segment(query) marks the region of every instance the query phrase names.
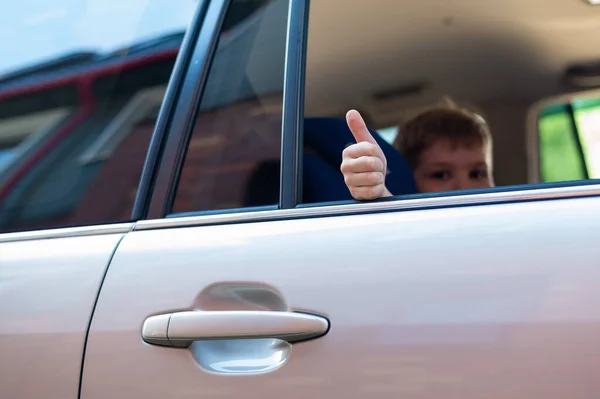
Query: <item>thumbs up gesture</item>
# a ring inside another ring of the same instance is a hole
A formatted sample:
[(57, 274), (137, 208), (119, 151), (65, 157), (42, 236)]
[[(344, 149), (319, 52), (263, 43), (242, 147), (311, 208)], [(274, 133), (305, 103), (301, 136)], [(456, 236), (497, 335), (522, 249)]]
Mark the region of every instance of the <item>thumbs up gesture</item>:
[(385, 186), (385, 180), (387, 169), (387, 162), (383, 152), (368, 130), (362, 117), (358, 111), (354, 110), (350, 110), (346, 116), (347, 123), (357, 143), (349, 146), (343, 151), (341, 169), (346, 184), (352, 196), (357, 200), (373, 200), (378, 198), (392, 195)]

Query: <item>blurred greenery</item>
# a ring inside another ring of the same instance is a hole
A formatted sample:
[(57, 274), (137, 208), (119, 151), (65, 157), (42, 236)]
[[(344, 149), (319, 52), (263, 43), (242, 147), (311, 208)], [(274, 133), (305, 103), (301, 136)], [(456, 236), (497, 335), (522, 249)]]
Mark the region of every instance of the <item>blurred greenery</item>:
[(541, 177), (543, 182), (553, 182), (584, 179), (585, 178), (583, 162), (580, 156), (576, 139), (569, 116), (566, 110), (555, 113), (543, 115), (539, 121), (539, 136)]
[[(580, 154), (577, 141), (580, 140), (584, 154), (588, 154), (586, 144), (574, 130), (567, 109), (564, 105), (554, 105), (542, 111), (539, 123), (540, 162), (542, 182), (553, 182), (585, 179), (585, 161)], [(573, 102), (578, 130), (582, 130), (580, 123), (582, 113), (600, 112), (600, 100), (582, 102)]]

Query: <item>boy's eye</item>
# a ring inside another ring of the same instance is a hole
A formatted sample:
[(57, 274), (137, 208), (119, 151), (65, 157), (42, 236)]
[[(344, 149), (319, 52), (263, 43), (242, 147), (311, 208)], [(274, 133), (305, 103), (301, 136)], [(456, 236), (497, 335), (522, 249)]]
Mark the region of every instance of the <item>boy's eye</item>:
[(481, 170), (474, 170), (470, 172), (469, 177), (472, 179), (487, 179), (488, 177), (488, 175), (487, 170), (483, 170), (479, 169)]
[(433, 179), (444, 180), (449, 178), (450, 176), (450, 172), (448, 171), (436, 171), (432, 173), (431, 176)]

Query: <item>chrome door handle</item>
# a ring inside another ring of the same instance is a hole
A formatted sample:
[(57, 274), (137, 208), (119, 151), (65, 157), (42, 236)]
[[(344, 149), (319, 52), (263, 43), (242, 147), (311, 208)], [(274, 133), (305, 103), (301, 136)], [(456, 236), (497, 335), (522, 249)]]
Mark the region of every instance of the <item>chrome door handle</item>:
[(279, 311), (185, 311), (152, 316), (146, 319), (142, 329), (142, 337), (145, 342), (156, 345), (174, 347), (188, 347), (195, 341), (272, 338), (283, 340), (292, 343), (317, 338), (326, 334), (329, 328), (329, 322), (326, 318), (313, 314)]

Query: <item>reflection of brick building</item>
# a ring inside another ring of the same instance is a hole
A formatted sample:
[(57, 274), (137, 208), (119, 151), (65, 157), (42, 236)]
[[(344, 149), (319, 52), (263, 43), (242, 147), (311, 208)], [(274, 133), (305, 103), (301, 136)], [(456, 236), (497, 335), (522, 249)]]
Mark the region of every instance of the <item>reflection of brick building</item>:
[[(278, 160), (280, 155), (281, 113), (276, 111), (272, 114), (261, 113), (255, 101), (246, 101), (200, 114), (191, 137), (186, 156), (186, 161), (178, 187), (174, 211), (192, 211), (221, 209), (243, 207), (249, 177), (258, 165), (265, 160)], [(146, 151), (153, 129), (153, 121), (148, 121), (132, 131), (105, 163), (96, 176), (78, 209), (69, 218), (69, 224), (87, 223), (86, 216), (92, 214), (96, 218), (107, 220), (123, 220), (129, 217), (132, 208), (141, 171), (139, 165), (144, 162)], [(280, 96), (275, 96), (276, 103)]]
[(244, 207), (248, 188), (248, 180), (253, 171), (264, 161), (277, 161), (280, 156), (281, 115), (279, 108), (272, 114), (262, 113), (255, 101), (244, 101), (231, 106), (203, 113), (198, 118), (188, 149), (175, 204), (174, 211), (208, 210)]
[(154, 127), (153, 122), (147, 122), (136, 127), (127, 137), (102, 167), (95, 177), (80, 204), (66, 220), (64, 224), (79, 224), (92, 223), (98, 220), (126, 220), (130, 218), (137, 191), (138, 182), (141, 176), (140, 165), (143, 165)]

